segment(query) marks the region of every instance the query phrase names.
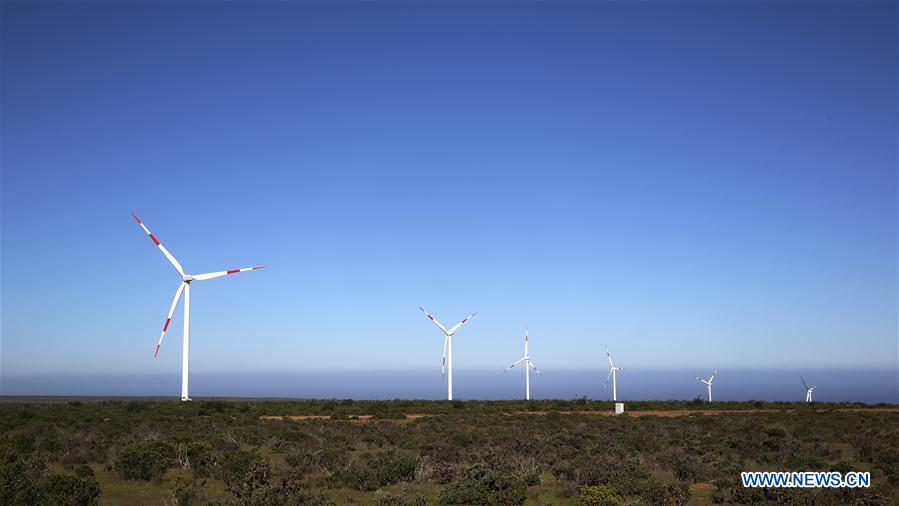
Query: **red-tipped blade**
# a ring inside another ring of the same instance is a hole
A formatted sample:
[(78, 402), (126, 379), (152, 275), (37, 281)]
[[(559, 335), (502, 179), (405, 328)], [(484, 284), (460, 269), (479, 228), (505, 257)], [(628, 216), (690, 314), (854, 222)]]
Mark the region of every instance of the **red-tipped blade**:
[(241, 272), (256, 270), (265, 268), (265, 266), (254, 266), (254, 267), (234, 269), (209, 273), (194, 275), (191, 277), (195, 280), (206, 280), (215, 278), (227, 275), (235, 274)]
[(169, 261), (179, 274), (183, 277), (185, 273), (181, 265), (174, 257), (161, 243), (149, 230), (137, 216), (134, 212), (130, 213), (153, 242), (160, 250)]
[(173, 300), (161, 333), (158, 342), (156, 349), (154, 353), (154, 358), (156, 358), (159, 352), (160, 348), (176, 307), (184, 290), (185, 283), (181, 283), (178, 288), (175, 295)]

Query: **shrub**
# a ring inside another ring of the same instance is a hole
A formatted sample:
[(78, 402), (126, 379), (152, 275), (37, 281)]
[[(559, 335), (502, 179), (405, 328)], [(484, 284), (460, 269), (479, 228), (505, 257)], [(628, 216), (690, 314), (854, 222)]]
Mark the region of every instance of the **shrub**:
[(244, 499), (253, 496), (256, 491), (268, 486), (271, 476), (271, 470), (268, 462), (262, 455), (241, 450), (236, 450), (222, 454), (220, 461), (220, 475), (230, 491), (240, 499)]
[(246, 506), (336, 506), (335, 502), (320, 492), (304, 488), (299, 481), (284, 478), (279, 485), (266, 485), (256, 489), (252, 495), (240, 498), (239, 504)]
[(183, 468), (193, 470), (197, 476), (206, 477), (211, 476), (216, 463), (215, 456), (211, 444), (204, 442), (196, 442), (192, 441), (178, 444), (175, 450), (175, 462)]
[[(326, 476), (338, 475), (344, 472), (347, 468), (348, 464), (348, 460), (346, 451), (342, 449), (334, 447), (327, 447), (308, 457), (312, 466), (320, 471)], [(303, 469), (303, 465), (306, 461), (307, 457), (304, 455), (296, 455), (288, 461), (288, 465), (295, 466), (299, 469)]]
[(375, 490), (381, 487), (403, 481), (412, 481), (415, 477), (417, 462), (415, 458), (399, 455), (394, 451), (364, 454), (360, 462), (350, 467), (342, 474), (341, 478), (349, 486), (361, 490)]
[(508, 474), (496, 472), (482, 465), (476, 465), (466, 470), (459, 478), (443, 488), (438, 496), (438, 502), (442, 504), (474, 504), (497, 505), (510, 505), (521, 504), (527, 497), (527, 488), (524, 482), (518, 477)]
[(135, 480), (159, 481), (167, 469), (173, 462), (173, 449), (170, 445), (157, 441), (144, 441), (125, 445), (116, 452), (113, 463), (113, 467), (124, 480)]
[[(99, 504), (100, 489), (97, 480), (94, 478), (92, 470), (89, 476), (51, 475), (48, 482), (46, 495), (48, 504), (77, 506), (86, 505), (94, 505)], [(81, 475), (85, 474), (81, 468)], [(83, 466), (89, 470), (89, 467)]]
[(699, 466), (694, 462), (686, 459), (677, 461), (673, 464), (673, 469), (675, 477), (680, 481), (688, 483), (693, 483), (697, 482), (700, 475), (700, 471)]
[(654, 482), (640, 496), (650, 504), (661, 506), (682, 506), (686, 505), (690, 498), (690, 493), (687, 484), (682, 482), (675, 484), (668, 483), (664, 484)]
[(590, 485), (581, 487), (578, 493), (577, 504), (581, 505), (598, 506), (616, 506), (622, 504), (621, 498), (612, 488), (602, 485)]
[(405, 483), (398, 492), (391, 492), (384, 490), (377, 490), (374, 502), (375, 506), (427, 506), (427, 500), (425, 496), (421, 494), (413, 492)]
[(12, 448), (4, 448), (0, 453), (0, 504), (6, 505), (21, 504), (37, 504), (42, 494), (37, 484), (39, 479), (46, 475), (46, 463), (30, 456), (24, 457)]
[(198, 483), (196, 481), (179, 478), (176, 482), (171, 494), (171, 503), (175, 506), (188, 506), (193, 504), (200, 500), (206, 481), (204, 480)]

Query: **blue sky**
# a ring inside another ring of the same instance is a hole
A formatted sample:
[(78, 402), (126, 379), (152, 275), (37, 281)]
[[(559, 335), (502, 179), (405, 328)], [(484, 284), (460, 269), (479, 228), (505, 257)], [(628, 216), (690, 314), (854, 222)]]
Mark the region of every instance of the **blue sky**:
[(454, 347), (457, 368), (498, 369), (520, 356), (524, 326), (531, 326), (531, 354), (543, 370), (602, 367), (604, 344), (629, 367), (688, 368), (897, 367), (897, 4), (893, 2), (359, 3), (2, 2), (2, 366), (3, 374), (173, 372), (180, 370), (180, 308), (158, 359), (151, 359), (156, 339), (179, 279), (128, 214), (134, 210), (191, 273), (265, 264), (268, 269), (195, 284), (192, 293), (192, 370), (210, 372), (438, 369), (443, 339), (416, 308), (421, 304), (449, 326), (474, 310), (482, 313), (459, 333)]

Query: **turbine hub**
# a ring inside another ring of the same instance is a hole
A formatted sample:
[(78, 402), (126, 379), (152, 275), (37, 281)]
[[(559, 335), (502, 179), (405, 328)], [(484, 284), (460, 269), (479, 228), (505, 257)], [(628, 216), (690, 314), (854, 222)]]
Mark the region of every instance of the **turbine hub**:
[(192, 276), (188, 275), (184, 275), (183, 280), (184, 282), (188, 284), (195, 279)]

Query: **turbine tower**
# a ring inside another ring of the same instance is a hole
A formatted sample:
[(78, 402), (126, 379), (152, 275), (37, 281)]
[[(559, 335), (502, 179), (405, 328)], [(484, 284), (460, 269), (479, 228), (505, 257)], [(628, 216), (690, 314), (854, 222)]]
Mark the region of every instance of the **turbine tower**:
[(606, 380), (604, 384), (604, 390), (607, 388), (608, 382), (611, 377), (613, 388), (613, 401), (617, 401), (617, 371), (621, 371), (625, 368), (615, 367), (614, 365), (608, 348), (606, 348), (607, 357), (610, 365), (610, 370), (609, 375)]
[(714, 379), (718, 372), (716, 369), (708, 380), (701, 379), (703, 378), (696, 377), (696, 379), (706, 385), (707, 385), (708, 397), (708, 401), (711, 402), (712, 400), (712, 383)]
[(448, 330), (437, 320), (419, 305), (419, 308), (445, 335), (443, 358), (442, 359), (442, 374), (447, 370), (448, 384), (448, 400), (452, 400), (452, 337), (459, 328), (469, 320), (478, 314), (477, 312), (473, 313), (462, 320), (455, 326)]
[(801, 375), (800, 378), (806, 390), (806, 397), (805, 402), (810, 403), (812, 402), (812, 393), (816, 386), (809, 387), (804, 380), (804, 379)]
[(251, 270), (261, 269), (265, 266), (259, 266), (194, 275), (187, 275), (180, 264), (173, 256), (147, 228), (133, 211), (131, 214), (148, 236), (177, 271), (182, 281), (177, 290), (166, 319), (154, 353), (154, 359), (157, 356), (167, 329), (180, 298), (184, 295), (183, 339), (182, 356), (182, 384), (181, 401), (190, 401), (188, 390), (189, 366), (189, 355), (190, 295), (190, 287), (192, 281), (200, 281)]
[(540, 372), (532, 363), (528, 354), (528, 330), (526, 326), (525, 339), (524, 338), (525, 345), (524, 356), (516, 362), (510, 365), (504, 372), (507, 372), (520, 363), (525, 362), (525, 380), (526, 400), (530, 400), (529, 379), (529, 369), (533, 368), (538, 375)]

